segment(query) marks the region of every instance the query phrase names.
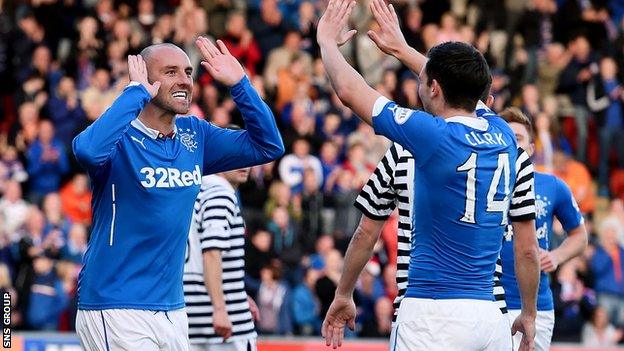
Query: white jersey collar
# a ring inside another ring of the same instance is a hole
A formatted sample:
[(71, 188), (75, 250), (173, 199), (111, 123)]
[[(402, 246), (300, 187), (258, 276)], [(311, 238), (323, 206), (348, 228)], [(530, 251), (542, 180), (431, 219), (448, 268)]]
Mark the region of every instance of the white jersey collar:
[[(152, 128), (148, 127), (137, 117), (137, 118), (132, 121), (131, 120), (131, 125), (148, 136), (152, 139), (157, 139), (160, 135), (162, 138), (162, 133), (159, 132), (159, 131)], [(174, 117), (174, 125), (173, 134), (176, 135), (178, 131), (176, 126), (175, 123), (175, 119), (178, 117)]]
[(489, 125), (488, 121), (484, 118), (480, 117), (456, 116), (450, 117), (444, 120), (448, 123), (459, 123), (477, 130), (484, 131), (488, 129)]

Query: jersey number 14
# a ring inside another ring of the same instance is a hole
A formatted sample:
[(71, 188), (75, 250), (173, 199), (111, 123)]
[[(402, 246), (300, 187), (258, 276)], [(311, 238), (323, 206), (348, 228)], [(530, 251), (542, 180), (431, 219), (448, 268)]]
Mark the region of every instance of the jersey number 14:
[[(502, 153), (498, 155), (498, 164), (489, 187), (487, 195), (487, 204), (486, 211), (491, 212), (501, 212), (503, 216), (502, 225), (507, 224), (507, 214), (509, 203), (510, 185), (510, 162), (508, 153)], [(463, 217), (460, 220), (464, 222), (473, 224), (476, 223), (475, 213), (476, 203), (476, 186), (477, 164), (477, 153), (473, 152), (464, 164), (457, 167), (457, 172), (467, 172), (465, 208)], [(502, 177), (504, 180), (503, 194), (498, 194), (498, 189)], [(502, 200), (496, 200), (495, 197), (500, 198), (502, 195)]]

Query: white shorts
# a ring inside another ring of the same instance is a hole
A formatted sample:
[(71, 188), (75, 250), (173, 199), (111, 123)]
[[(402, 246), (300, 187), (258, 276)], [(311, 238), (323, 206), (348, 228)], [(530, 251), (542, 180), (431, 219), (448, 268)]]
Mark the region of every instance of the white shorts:
[(257, 345), (256, 340), (254, 337), (253, 339), (237, 340), (234, 341), (215, 344), (206, 343), (200, 344), (191, 344), (190, 349), (192, 351), (257, 351)]
[(512, 341), (509, 321), (501, 312), (497, 305), (492, 301), (487, 301), (463, 299), (451, 299), (443, 300), (404, 298), (401, 303), (396, 324), (396, 336), (390, 346), (390, 351), (435, 351), (460, 350), (464, 351), (479, 350), (491, 350), (495, 351), (512, 350)]
[[(549, 351), (555, 322), (554, 309), (549, 311), (537, 311), (536, 320), (535, 351)], [(518, 351), (522, 337), (522, 333), (517, 333), (513, 337), (513, 343), (514, 351)], [(510, 319), (510, 324), (513, 324), (514, 320), (521, 314), (521, 310), (509, 310), (508, 315)]]
[(106, 310), (78, 310), (76, 320), (76, 330), (83, 348), (88, 351), (112, 351), (123, 350), (134, 351), (138, 350), (145, 351), (189, 351), (188, 330), (188, 323), (186, 311), (182, 309), (171, 311), (156, 311), (129, 309), (108, 309)]

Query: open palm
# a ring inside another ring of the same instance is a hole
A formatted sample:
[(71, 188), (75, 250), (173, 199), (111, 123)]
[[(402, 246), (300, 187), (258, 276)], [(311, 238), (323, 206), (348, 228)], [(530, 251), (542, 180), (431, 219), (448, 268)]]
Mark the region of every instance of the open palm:
[(327, 313), (322, 325), (322, 336), (325, 338), (327, 347), (331, 345), (335, 349), (341, 345), (344, 338), (344, 329), (346, 325), (353, 331), (355, 327), (356, 307), (352, 298), (349, 298), (336, 296)]
[(198, 37), (196, 41), (196, 45), (200, 52), (204, 60), (201, 63), (203, 67), (207, 70), (214, 79), (228, 86), (231, 86), (237, 83), (244, 77), (245, 73), (243, 68), (237, 59), (231, 55), (225, 44), (221, 40), (217, 40), (217, 47), (208, 39), (204, 37)]
[(146, 64), (144, 60), (141, 55), (128, 55), (128, 65), (129, 77), (130, 81), (141, 83), (147, 90), (153, 98), (157, 95), (161, 83), (157, 81), (153, 83), (149, 83), (147, 71)]
[(377, 31), (369, 30), (367, 34), (382, 51), (390, 55), (396, 55), (403, 47), (408, 46), (400, 29), (399, 20), (392, 4), (386, 5), (383, 0), (373, 0), (370, 4), (370, 8), (373, 15), (381, 28)]

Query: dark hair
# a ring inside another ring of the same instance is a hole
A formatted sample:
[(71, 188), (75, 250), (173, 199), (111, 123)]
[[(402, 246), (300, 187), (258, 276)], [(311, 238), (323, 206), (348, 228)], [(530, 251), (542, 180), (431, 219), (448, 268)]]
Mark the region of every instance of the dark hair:
[(482, 54), (471, 45), (459, 42), (445, 42), (434, 47), (429, 51), (428, 56), (429, 60), (426, 64), (425, 69), (427, 76), (427, 85), (431, 85), (434, 78), (441, 87), (445, 98), (446, 103), (449, 107), (456, 108), (460, 108), (469, 111), (473, 111), (478, 101), (491, 83), (491, 75), (486, 61)]
[(523, 125), (527, 130), (529, 137), (529, 139), (532, 143), (533, 139), (533, 130), (532, 123), (528, 116), (519, 109), (515, 107), (508, 107), (499, 114), (500, 117), (504, 119), (508, 123), (517, 123)]
[(490, 95), (491, 86), (492, 82), (492, 78), (490, 77), (489, 83), (486, 86), (479, 99), (484, 103), (486, 103)]

